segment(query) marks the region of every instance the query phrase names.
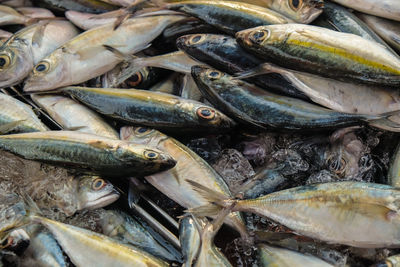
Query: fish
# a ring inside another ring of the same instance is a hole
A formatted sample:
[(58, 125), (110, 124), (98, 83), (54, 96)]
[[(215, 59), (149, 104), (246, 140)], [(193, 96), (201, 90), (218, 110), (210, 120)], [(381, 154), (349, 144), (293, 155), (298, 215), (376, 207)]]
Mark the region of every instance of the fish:
[(63, 252), (61, 248), (53, 236), (47, 231), (42, 227), (38, 227), (38, 225), (32, 225), (27, 227), (30, 240), (29, 245), (22, 255), (21, 258), (21, 266), (32, 266), (55, 267), (67, 267), (68, 263), (64, 256)]
[[(240, 76), (247, 76), (255, 74), (260, 74), (264, 71), (268, 73), (276, 73), (280, 74), (295, 87), (302, 92), (314, 102), (328, 108), (339, 112), (355, 114), (375, 115), (400, 110), (400, 92), (391, 88), (380, 86), (372, 86), (343, 82), (302, 72), (294, 71), (276, 66), (273, 64), (265, 63), (255, 69), (246, 72), (242, 72)], [(379, 121), (371, 122), (370, 125), (385, 130), (396, 132), (400, 130), (392, 125), (388, 125), (383, 119)], [(389, 119), (395, 123), (400, 123), (400, 119), (399, 115), (394, 114)]]
[(272, 10), (255, 5), (248, 4), (243, 2), (222, 1), (200, 0), (187, 0), (171, 3), (166, 3), (161, 7), (173, 10), (183, 12), (200, 19), (213, 26), (229, 34), (233, 35), (237, 32), (246, 29), (262, 25), (279, 24), (285, 24), (293, 22), (292, 20)]
[(355, 14), (370, 27), (374, 31), (392, 47), (400, 54), (400, 22), (388, 20), (388, 19), (373, 16), (360, 13)]
[(31, 18), (42, 19), (51, 18), (55, 18), (54, 14), (49, 10), (43, 8), (31, 7), (20, 7), (16, 8), (16, 10), (25, 16)]
[(98, 112), (107, 116), (132, 124), (149, 126), (170, 131), (199, 132), (223, 132), (231, 129), (236, 125), (233, 121), (225, 115), (212, 107), (199, 102), (186, 99), (164, 93), (154, 92), (143, 90), (104, 88), (70, 87), (64, 87), (61, 91), (68, 94)]
[(260, 244), (257, 246), (258, 250), (258, 254), (260, 266), (267, 267), (278, 266), (287, 267), (291, 266), (296, 267), (306, 266), (315, 267), (333, 267), (334, 265), (328, 263), (316, 257), (302, 254), (298, 252), (293, 251), (286, 249), (275, 247), (264, 244)]
[(395, 54), (395, 52), (374, 32), (370, 26), (366, 24), (361, 20), (354, 14), (343, 7), (339, 5), (330, 2), (326, 2), (324, 6), (323, 12), (313, 24), (319, 26), (323, 27), (327, 26), (327, 28), (341, 32), (350, 33), (355, 34), (364, 38), (371, 41), (374, 41), (384, 46), (391, 52)]
[(118, 140), (111, 139), (95, 135), (71, 131), (49, 131), (44, 132), (4, 135), (0, 136), (0, 149), (6, 150), (27, 159), (43, 161), (55, 164), (65, 164), (79, 168), (87, 169), (95, 172), (112, 176), (123, 176), (131, 174), (148, 174), (168, 169), (174, 166), (176, 162), (172, 157), (158, 150)]
[(152, 57), (136, 57), (131, 59), (127, 61), (128, 66), (124, 68), (120, 71), (118, 70), (116, 71), (112, 70), (113, 73), (108, 73), (107, 81), (107, 86), (112, 87), (116, 87), (137, 72), (142, 69), (146, 67), (153, 67), (162, 68), (186, 74), (190, 74), (192, 65), (193, 66), (201, 63), (191, 58), (182, 51), (175, 52), (166, 54)]
[(36, 104), (43, 109), (58, 123), (65, 129), (77, 129), (77, 131), (103, 136), (112, 139), (119, 139), (119, 135), (117, 131), (110, 126), (106, 121), (95, 112), (76, 101), (64, 96), (51, 94), (32, 94), (31, 97)]
[(0, 243), (3, 248), (9, 245), (10, 241), (8, 238), (11, 231), (16, 229), (26, 224), (26, 220), (27, 212), (27, 208), (24, 201), (20, 196), (15, 193), (6, 191), (0, 188), (0, 194), (1, 192), (0, 198), (1, 202), (0, 207)]
[(30, 106), (6, 94), (0, 93), (0, 125), (5, 125), (16, 122), (16, 126), (11, 129), (14, 132), (32, 132), (47, 131), (49, 130), (47, 126), (41, 122)]
[[(208, 203), (208, 200), (196, 192), (185, 179), (189, 177), (206, 187), (212, 188), (220, 194), (226, 196), (231, 196), (231, 192), (223, 179), (208, 163), (187, 147), (178, 141), (156, 130), (142, 127), (122, 127), (120, 131), (121, 139), (135, 143), (151, 146), (170, 154), (175, 158), (177, 162), (176, 167), (168, 171), (149, 176), (145, 176), (146, 181), (170, 198), (183, 207), (187, 208), (191, 208)], [(239, 232), (243, 238), (248, 238), (248, 234), (243, 219), (239, 213), (233, 213), (226, 218), (225, 222)]]
[(186, 214), (180, 219), (179, 228), (179, 240), (181, 245), (184, 262), (183, 267), (191, 267), (194, 263), (200, 248), (201, 242), (200, 235), (194, 219), (190, 214)]
[(350, 8), (364, 13), (373, 15), (393, 20), (400, 21), (400, 8), (396, 0), (385, 0), (381, 1), (367, 0), (355, 0), (351, 1), (341, 0), (333, 0), (333, 2), (337, 3)]
[(342, 113), (330, 110), (298, 99), (276, 95), (265, 91), (243, 81), (235, 79), (227, 74), (214, 69), (203, 66), (194, 66), (192, 69), (192, 74), (200, 90), (208, 101), (221, 108), (227, 114), (235, 118), (235, 120), (245, 125), (261, 128), (271, 127), (279, 129), (295, 130), (306, 129), (317, 129), (348, 126), (370, 121), (390, 121), (390, 117), (393, 113), (378, 115), (363, 115)]
[(400, 256), (398, 255), (393, 255), (389, 257), (383, 262), (380, 262), (372, 266), (381, 267), (396, 267), (400, 266)]
[(151, 267), (162, 266), (168, 266), (167, 263), (137, 248), (120, 243), (109, 237), (81, 228), (59, 222), (36, 215), (33, 215), (28, 218), (33, 222), (39, 223), (49, 230), (69, 257), (73, 264), (77, 266), (95, 267), (106, 266), (147, 266)]
[(62, 12), (68, 10), (72, 10), (76, 11), (92, 13), (96, 14), (114, 10), (118, 8), (118, 6), (108, 4), (102, 1), (96, 0), (81, 0), (77, 1), (73, 0), (36, 0), (37, 4), (53, 10), (61, 11)]
[[(197, 60), (231, 75), (253, 69), (262, 64), (262, 60), (246, 51), (237, 43), (235, 38), (226, 35), (214, 34), (193, 34), (179, 37), (176, 41), (178, 48)], [(274, 92), (307, 100), (308, 99), (305, 95), (279, 74), (271, 73), (256, 77), (252, 77), (245, 80), (255, 84), (268, 91), (272, 90)]]
[(110, 15), (110, 17), (104, 17), (104, 13), (99, 15), (96, 15), (91, 13), (87, 13), (71, 10), (69, 10), (65, 12), (65, 17), (75, 25), (80, 28), (84, 30), (87, 30), (108, 24), (114, 24), (117, 20), (120, 13), (120, 11), (118, 10), (105, 13)]
[(13, 8), (5, 5), (0, 5), (0, 26), (6, 25), (19, 24), (29, 24), (30, 20), (30, 18), (25, 16)]
[(207, 188), (189, 180), (194, 188), (210, 200), (211, 205), (193, 208), (188, 211), (200, 216), (211, 209), (215, 212), (220, 208), (215, 206), (228, 207), (234, 206), (232, 211), (242, 211), (254, 213), (286, 226), (298, 234), (326, 242), (364, 248), (399, 247), (400, 243), (399, 225), (400, 221), (398, 202), (400, 191), (392, 186), (372, 183), (352, 182), (335, 182), (301, 186), (279, 191), (254, 199), (238, 200), (224, 199), (219, 195), (213, 193)]
[(177, 261), (178, 259), (174, 256), (155, 239), (147, 230), (131, 217), (125, 213), (120, 211), (114, 210), (108, 210), (104, 212), (100, 221), (100, 226), (101, 224), (103, 234), (112, 238), (117, 239), (124, 243), (137, 247), (144, 250), (153, 255), (161, 258), (168, 261)]
[(52, 52), (57, 48), (77, 35), (78, 35), (78, 31), (69, 21), (53, 20), (55, 21), (40, 22), (24, 28), (16, 33), (5, 42), (0, 48), (0, 87), (7, 87), (20, 83), (30, 72), (37, 63)]
[(24, 91), (29, 92), (44, 91), (75, 84), (81, 83), (101, 75), (112, 69), (122, 60), (112, 52), (104, 47), (113, 47), (125, 54), (133, 54), (144, 49), (169, 25), (185, 17), (181, 15), (162, 15), (156, 16), (139, 17), (125, 20), (116, 30), (113, 25), (109, 24), (89, 30), (77, 36), (57, 49), (48, 56), (41, 60), (35, 67), (25, 82)]
[(332, 78), (343, 81), (350, 81), (368, 84), (395, 87), (400, 85), (400, 58), (389, 51), (381, 45), (353, 34), (338, 32), (316, 26), (299, 24), (292, 24), (288, 25), (276, 25), (262, 26), (242, 31), (236, 34), (236, 38), (240, 45), (249, 51), (258, 55), (270, 63), (275, 63), (280, 66), (295, 70), (307, 72), (329, 78)]

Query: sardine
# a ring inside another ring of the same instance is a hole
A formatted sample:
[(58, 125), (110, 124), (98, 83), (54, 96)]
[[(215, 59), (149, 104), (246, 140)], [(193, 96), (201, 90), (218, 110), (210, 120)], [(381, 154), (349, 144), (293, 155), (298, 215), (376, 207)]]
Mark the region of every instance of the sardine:
[[(227, 196), (231, 196), (231, 192), (223, 179), (208, 163), (187, 147), (178, 141), (165, 135), (158, 131), (141, 127), (134, 128), (130, 127), (122, 127), (120, 134), (122, 139), (135, 143), (148, 145), (170, 154), (177, 160), (176, 167), (169, 171), (145, 177), (147, 181), (167, 196), (185, 208), (191, 208), (202, 205), (208, 202), (206, 198), (194, 191), (190, 184), (185, 181), (188, 177), (207, 187), (217, 191), (221, 194)], [(226, 223), (238, 231), (243, 237), (247, 238), (247, 233), (242, 216), (238, 213), (233, 213), (225, 219)]]
[(91, 170), (113, 176), (120, 176), (136, 174), (148, 174), (169, 169), (175, 165), (175, 161), (168, 155), (155, 149), (151, 149), (145, 146), (135, 145), (122, 141), (110, 139), (103, 137), (79, 132), (67, 131), (51, 131), (49, 132), (44, 132), (20, 134), (4, 135), (0, 136), (0, 148), (6, 150), (23, 157), (29, 159), (49, 162), (55, 164), (66, 164), (77, 167)]
[(384, 47), (375, 42), (367, 40), (359, 36), (352, 34), (338, 32), (316, 26), (297, 24), (291, 24), (289, 25), (277, 25), (263, 26), (238, 32), (236, 36), (239, 43), (248, 50), (262, 57), (263, 59), (287, 68), (308, 72), (345, 81), (351, 81), (384, 86), (390, 86), (395, 87), (400, 85), (400, 58), (389, 51)]
[(332, 267), (334, 266), (316, 257), (308, 255), (301, 254), (301, 253), (282, 248), (274, 247), (264, 244), (258, 244), (258, 254), (259, 258), (260, 266), (267, 267), (279, 266), (282, 267), (301, 267), (305, 266), (316, 267)]
[(234, 127), (234, 122), (222, 113), (215, 109), (202, 103), (167, 94), (142, 90), (102, 88), (72, 87), (66, 87), (61, 89), (61, 91), (70, 95), (102, 114), (133, 124), (143, 125), (171, 131), (200, 132), (221, 132), (226, 131)]
[[(211, 202), (223, 207), (235, 205), (232, 211), (240, 211), (251, 212), (268, 218), (285, 226), (302, 235), (327, 242), (365, 248), (400, 247), (400, 224), (399, 207), (400, 191), (388, 185), (354, 182), (338, 182), (304, 186), (292, 188), (272, 193), (255, 199), (239, 200), (223, 200), (207, 188), (192, 181), (188, 181)], [(219, 209), (213, 205), (190, 209), (190, 212), (200, 215), (211, 210)]]
[(57, 48), (79, 34), (78, 31), (70, 22), (64, 21), (49, 21), (47, 22), (40, 22), (25, 28), (16, 33), (6, 42), (0, 48), (0, 87), (6, 87), (20, 83), (29, 73), (38, 62), (52, 52)]
[(103, 136), (112, 139), (119, 139), (118, 132), (109, 125), (95, 112), (89, 109), (83, 105), (69, 98), (64, 96), (48, 94), (44, 95), (35, 94), (31, 96), (32, 100), (40, 107), (44, 109), (51, 117), (65, 129), (72, 129), (76, 127), (77, 131)]
[(0, 93), (0, 125), (5, 125), (9, 124), (13, 122), (18, 122), (12, 130), (12, 131), (17, 132), (27, 132), (48, 131), (47, 125), (44, 125), (33, 111), (31, 107), (16, 99), (10, 96)]
[(101, 75), (112, 69), (122, 60), (112, 52), (105, 48), (105, 46), (117, 48), (124, 54), (132, 54), (144, 49), (152, 41), (169, 25), (185, 17), (178, 15), (162, 15), (160, 16), (139, 17), (126, 20), (115, 30), (113, 24), (109, 24), (89, 30), (79, 35), (56, 50), (37, 64), (25, 83), (24, 90), (28, 92), (43, 91), (74, 84), (80, 83)]
[(298, 99), (276, 95), (265, 91), (243, 81), (234, 78), (217, 70), (202, 66), (196, 66), (192, 68), (192, 74), (200, 90), (209, 101), (220, 108), (238, 121), (245, 125), (261, 127), (271, 127), (283, 129), (316, 129), (348, 126), (349, 125), (360, 124), (364, 121), (386, 121), (390, 122), (390, 117), (392, 113), (380, 115), (363, 115), (342, 113), (330, 110)]

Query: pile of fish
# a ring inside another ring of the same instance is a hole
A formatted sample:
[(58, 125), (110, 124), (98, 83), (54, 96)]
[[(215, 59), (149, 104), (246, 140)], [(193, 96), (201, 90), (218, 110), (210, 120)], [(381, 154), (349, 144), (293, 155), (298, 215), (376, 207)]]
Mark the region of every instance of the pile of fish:
[(400, 149), (398, 138), (400, 130), (400, 8), (399, 0), (325, 0), (60, 0), (0, 0), (0, 7), (0, 241), (0, 266), (332, 266), (400, 266)]

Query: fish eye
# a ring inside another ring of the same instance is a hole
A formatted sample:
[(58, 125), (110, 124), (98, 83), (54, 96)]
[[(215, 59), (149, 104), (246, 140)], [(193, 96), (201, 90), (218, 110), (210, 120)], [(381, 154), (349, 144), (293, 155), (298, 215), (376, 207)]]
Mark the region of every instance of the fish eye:
[(10, 57), (7, 55), (0, 55), (0, 68), (5, 68), (9, 66), (10, 62)]
[(92, 188), (93, 190), (97, 191), (105, 187), (107, 183), (106, 181), (100, 178), (98, 178), (94, 180), (92, 184)]
[(295, 11), (297, 11), (301, 5), (302, 4), (302, 0), (289, 0), (290, 7)]
[(195, 35), (191, 37), (190, 37), (188, 41), (189, 44), (197, 44), (203, 42), (205, 40), (205, 36), (203, 35)]
[(143, 80), (143, 76), (141, 72), (139, 71), (138, 71), (129, 78), (128, 77), (127, 83), (129, 86), (134, 87), (140, 84)]
[(44, 61), (41, 62), (39, 62), (36, 66), (35, 65), (34, 72), (38, 73), (42, 73), (48, 71), (50, 67), (50, 64), (48, 62)]
[(215, 111), (213, 109), (206, 107), (201, 107), (197, 109), (197, 112), (196, 112), (199, 117), (206, 120), (211, 120), (215, 118)]
[(157, 159), (159, 155), (158, 153), (153, 151), (148, 150), (144, 152), (144, 156), (148, 159), (153, 160), (153, 159)]
[(265, 40), (270, 36), (270, 31), (268, 30), (262, 29), (264, 30), (258, 30), (251, 34), (249, 38), (254, 43), (259, 44), (263, 42)]
[(222, 73), (218, 71), (214, 70), (211, 70), (207, 72), (208, 79), (209, 77), (211, 80), (215, 80), (221, 77), (222, 77)]
[(142, 135), (151, 131), (152, 130), (144, 127), (137, 127), (139, 128), (135, 129), (135, 133), (138, 133), (136, 134)]

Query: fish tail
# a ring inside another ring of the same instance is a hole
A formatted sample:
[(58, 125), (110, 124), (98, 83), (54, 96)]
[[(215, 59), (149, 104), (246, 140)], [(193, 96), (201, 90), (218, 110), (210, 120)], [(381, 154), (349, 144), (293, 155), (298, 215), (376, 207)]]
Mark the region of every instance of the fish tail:
[(284, 74), (286, 71), (286, 69), (280, 67), (270, 63), (263, 63), (254, 68), (242, 72), (236, 73), (233, 76), (238, 79), (244, 79), (253, 77), (265, 74), (274, 73), (279, 73)]
[(369, 116), (364, 120), (370, 123), (376, 123), (384, 125), (388, 127), (395, 128), (400, 128), (400, 123), (391, 120), (391, 117), (396, 116), (400, 116), (400, 110), (398, 110), (394, 111), (385, 113), (375, 116)]
[(187, 211), (197, 216), (205, 217), (206, 216), (215, 216), (219, 214), (223, 209), (227, 209), (232, 210), (236, 204), (238, 200), (231, 199), (225, 195), (208, 188), (194, 181), (190, 180), (186, 180), (193, 188), (196, 191), (209, 201), (211, 203), (208, 205), (204, 205), (199, 207), (188, 209)]

